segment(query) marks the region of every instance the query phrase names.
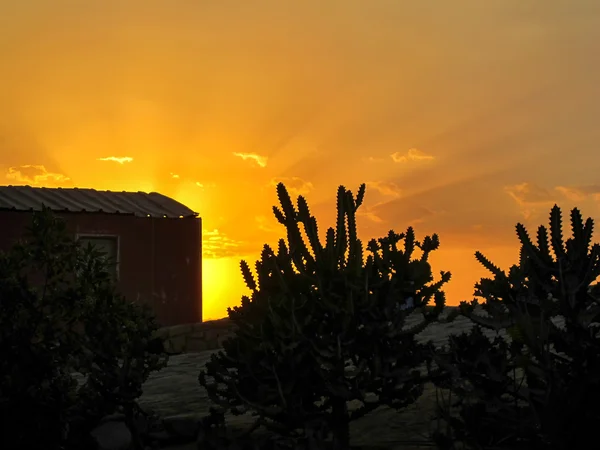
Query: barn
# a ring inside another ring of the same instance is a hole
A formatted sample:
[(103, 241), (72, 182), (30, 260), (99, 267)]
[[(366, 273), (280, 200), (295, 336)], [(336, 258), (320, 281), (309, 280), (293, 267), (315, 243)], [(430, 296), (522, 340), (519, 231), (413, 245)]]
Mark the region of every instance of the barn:
[(202, 254), (201, 218), (192, 210), (171, 198), (158, 193), (104, 191), (78, 188), (49, 188), (25, 186), (0, 186), (0, 249), (7, 249), (19, 239), (31, 221), (31, 212), (42, 210), (42, 204), (51, 209), (56, 216), (63, 218), (70, 233), (83, 242), (90, 242), (97, 246), (115, 261), (114, 274), (118, 290), (130, 300), (149, 305), (155, 313), (160, 326), (171, 326), (202, 321)]

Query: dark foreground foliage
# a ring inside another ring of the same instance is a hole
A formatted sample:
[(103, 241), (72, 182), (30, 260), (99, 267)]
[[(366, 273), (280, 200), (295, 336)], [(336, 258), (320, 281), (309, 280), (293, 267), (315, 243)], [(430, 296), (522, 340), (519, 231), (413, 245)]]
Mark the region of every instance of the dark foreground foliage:
[[(131, 422), (136, 412), (136, 400), (142, 393), (141, 387), (150, 373), (163, 367), (166, 363), (162, 340), (152, 337), (157, 325), (149, 311), (126, 300), (115, 292), (107, 261), (92, 247), (83, 248), (66, 232), (64, 223), (47, 209), (35, 214), (26, 239), (0, 255), (0, 416), (2, 420), (0, 448), (29, 450), (34, 448), (55, 449), (84, 448), (90, 431), (103, 416), (119, 411)], [(80, 386), (73, 376), (74, 371), (83, 374), (87, 380)]]
[[(493, 279), (482, 279), (476, 286), (476, 296), (483, 298), (484, 315), (474, 312), (477, 301), (461, 304), (462, 313), (472, 319), (477, 326), (471, 332), (450, 338), (448, 353), (437, 360), (455, 375), (451, 388), (457, 397), (458, 416), (450, 417), (447, 410), (442, 412), (451, 427), (445, 432), (440, 432), (436, 438), (441, 449), (569, 449), (594, 447), (600, 418), (600, 338), (599, 334), (600, 298), (597, 285), (592, 285), (600, 273), (600, 245), (592, 243), (593, 220), (589, 217), (584, 223), (578, 209), (571, 210), (572, 237), (563, 241), (561, 210), (555, 205), (550, 214), (550, 233), (541, 225), (537, 232), (537, 245), (533, 243), (523, 225), (517, 224), (516, 230), (521, 244), (520, 261), (506, 274), (478, 252), (476, 258), (494, 275)], [(491, 341), (481, 332), (483, 328), (504, 332)]]
[[(295, 208), (283, 184), (278, 184), (277, 191), (281, 207), (274, 207), (274, 214), (287, 231), (287, 242), (281, 238), (276, 251), (265, 245), (254, 276), (245, 260), (241, 262), (242, 273), (252, 297), (243, 297), (241, 306), (229, 310), (229, 317), (237, 327), (236, 335), (224, 343), (222, 351), (214, 355), (199, 376), (200, 384), (206, 388), (212, 401), (224, 411), (241, 414), (249, 411), (257, 415), (256, 426), (265, 426), (283, 440), (301, 441), (313, 448), (324, 448), (329, 438), (334, 449), (349, 449), (349, 423), (384, 405), (400, 410), (415, 402), (423, 391), (425, 368), (431, 358), (431, 348), (415, 341), (415, 335), (437, 319), (445, 304), (444, 292), (439, 288), (450, 279), (450, 272), (441, 272), (441, 280), (434, 282), (428, 256), (440, 246), (437, 235), (425, 237), (423, 241), (417, 241), (412, 227), (400, 234), (390, 231), (387, 236), (369, 242), (365, 259), (362, 242), (357, 238), (356, 213), (363, 200), (365, 185), (361, 186), (356, 197), (342, 186), (337, 191), (337, 227), (327, 229), (325, 243), (320, 240), (316, 220), (310, 213), (306, 200), (301, 195)], [(422, 320), (411, 328), (405, 327), (405, 318), (416, 310), (422, 312)], [(351, 401), (360, 403), (359, 408), (348, 408)]]
[[(454, 407), (438, 410), (448, 426), (434, 434), (439, 449), (514, 449), (555, 450), (592, 447), (600, 414), (597, 406), (600, 399), (600, 288), (593, 284), (600, 273), (600, 245), (592, 243), (593, 219), (583, 220), (577, 208), (571, 211), (572, 238), (563, 240), (560, 208), (551, 209), (549, 230), (540, 226), (535, 245), (522, 224), (516, 224), (521, 246), (520, 262), (505, 273), (477, 251), (476, 257), (494, 276), (477, 282), (475, 295), (485, 302), (461, 303), (461, 312), (476, 324), (471, 332), (450, 337), (446, 350), (435, 351), (431, 343), (419, 345), (414, 336), (439, 318), (445, 302), (441, 287), (451, 278), (446, 271), (434, 282), (427, 256), (440, 245), (436, 234), (417, 242), (412, 228), (369, 242), (365, 252), (356, 232), (356, 214), (365, 193), (363, 184), (356, 197), (342, 186), (338, 191), (336, 227), (326, 231), (324, 244), (319, 238), (317, 224), (302, 196), (295, 207), (283, 185), (277, 187), (281, 207), (274, 207), (275, 217), (286, 227), (287, 239), (279, 242), (277, 252), (266, 245), (253, 273), (244, 261), (241, 270), (252, 295), (228, 312), (238, 331), (200, 372), (199, 380), (216, 406), (200, 426), (199, 449), (318, 449), (348, 450), (350, 423), (383, 405), (399, 410), (417, 401), (427, 380), (453, 391)], [(161, 340), (152, 338), (157, 326), (149, 312), (116, 294), (107, 263), (93, 248), (82, 248), (66, 234), (63, 223), (45, 210), (35, 216), (27, 239), (0, 255), (0, 412), (1, 419), (0, 448), (90, 449), (86, 438), (102, 417), (117, 411), (124, 413), (131, 431), (142, 385), (150, 373), (167, 364)], [(254, 413), (257, 423), (244, 435), (235, 435), (224, 425), (226, 413)], [(405, 325), (408, 314), (420, 312), (423, 320), (410, 328)], [(74, 371), (86, 376), (82, 385), (74, 381)], [(261, 426), (268, 432), (248, 434)], [(143, 448), (144, 441), (138, 436), (136, 448)], [(486, 333), (497, 331), (491, 340)]]

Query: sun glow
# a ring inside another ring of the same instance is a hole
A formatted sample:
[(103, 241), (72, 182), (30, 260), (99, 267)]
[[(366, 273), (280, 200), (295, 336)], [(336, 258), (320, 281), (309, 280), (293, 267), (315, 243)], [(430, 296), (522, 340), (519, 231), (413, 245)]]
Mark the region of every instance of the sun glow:
[[(202, 307), (203, 321), (223, 318), (226, 314), (226, 307), (238, 306), (241, 302), (241, 297), (240, 293), (246, 293), (247, 289), (244, 284), (239, 268), (240, 259), (236, 257), (229, 258), (203, 258), (202, 264), (203, 276), (203, 302)], [(236, 273), (240, 275), (235, 276)]]
[(600, 115), (600, 60), (588, 57), (600, 50), (600, 22), (591, 1), (572, 2), (565, 16), (564, 1), (548, 0), (537, 14), (523, 14), (521, 2), (488, 0), (484, 9), (471, 0), (458, 18), (454, 2), (437, 2), (436, 8), (422, 8), (422, 2), (344, 2), (344, 7), (323, 7), (323, 0), (242, 2), (234, 9), (225, 2), (212, 2), (210, 9), (200, 2), (137, 1), (88, 0), (84, 2), (35, 0), (18, 2), (0, 1), (0, 60), (3, 66), (0, 87), (0, 176), (2, 184), (90, 188), (101, 190), (159, 192), (199, 213), (203, 230), (204, 289), (203, 302), (204, 318), (225, 317), (227, 306), (238, 305), (246, 292), (238, 262), (244, 258), (253, 266), (265, 242), (275, 246), (287, 231), (274, 220), (271, 206), (279, 204), (274, 185), (283, 181), (293, 198), (304, 195), (323, 232), (336, 221), (336, 190), (341, 183), (354, 192), (363, 181), (367, 183), (366, 199), (357, 216), (362, 242), (413, 226), (418, 237), (438, 233), (441, 249), (432, 253), (432, 271), (449, 270), (453, 279), (444, 287), (449, 305), (473, 297), (474, 283), (489, 274), (473, 257), (478, 249), (504, 270), (517, 261), (519, 244), (513, 226), (523, 219), (530, 232), (548, 221), (548, 212), (555, 202), (566, 212), (576, 205), (585, 216), (600, 217), (600, 187), (598, 179), (600, 129), (593, 120)]

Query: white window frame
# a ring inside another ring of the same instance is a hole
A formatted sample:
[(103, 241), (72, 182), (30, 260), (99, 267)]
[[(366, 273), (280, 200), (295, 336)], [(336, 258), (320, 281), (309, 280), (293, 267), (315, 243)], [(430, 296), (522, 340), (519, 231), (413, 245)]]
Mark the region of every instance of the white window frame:
[(106, 234), (84, 233), (76, 233), (76, 240), (78, 241), (82, 238), (88, 238), (92, 240), (95, 239), (110, 239), (116, 241), (116, 262), (115, 266), (116, 276), (116, 281), (120, 279), (120, 236), (115, 234)]

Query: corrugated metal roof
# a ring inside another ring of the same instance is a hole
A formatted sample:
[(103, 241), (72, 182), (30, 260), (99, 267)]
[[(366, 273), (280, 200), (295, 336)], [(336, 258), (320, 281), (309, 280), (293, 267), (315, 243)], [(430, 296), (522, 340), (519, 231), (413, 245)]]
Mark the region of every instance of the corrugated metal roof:
[(198, 214), (175, 200), (158, 193), (101, 191), (84, 188), (46, 188), (26, 186), (0, 186), (0, 210), (15, 210), (22, 211), (41, 210), (42, 204), (54, 211), (101, 213), (134, 215), (141, 217), (196, 217)]

